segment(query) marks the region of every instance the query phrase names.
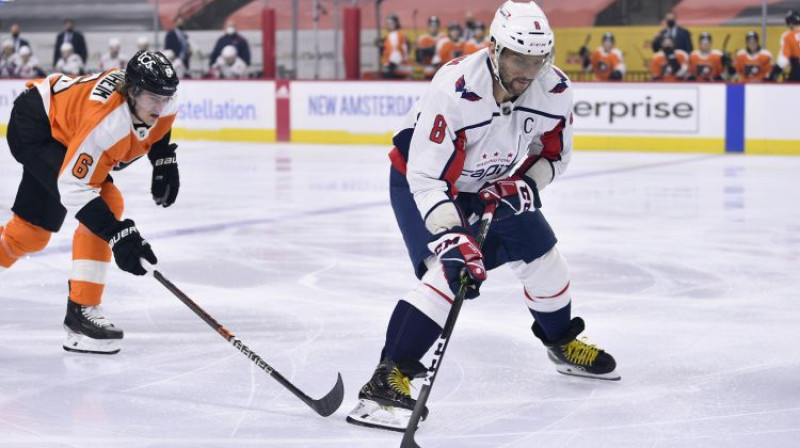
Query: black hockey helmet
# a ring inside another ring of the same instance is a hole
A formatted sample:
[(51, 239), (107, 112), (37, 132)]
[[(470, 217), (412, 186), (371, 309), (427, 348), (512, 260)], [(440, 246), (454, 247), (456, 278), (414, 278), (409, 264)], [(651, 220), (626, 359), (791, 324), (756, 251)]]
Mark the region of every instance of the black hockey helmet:
[(401, 27), (399, 18), (397, 14), (392, 13), (387, 15), (386, 19), (387, 23), (391, 21), (397, 29), (400, 29)]
[(705, 40), (709, 41), (707, 42), (712, 42), (712, 37), (710, 33), (708, 32), (703, 32), (699, 34), (699, 36), (698, 41), (701, 42)]
[(800, 25), (800, 13), (796, 10), (790, 10), (787, 14), (785, 18), (785, 19), (787, 26), (791, 26)]
[(441, 22), (438, 16), (434, 15), (433, 15), (428, 18), (428, 25), (430, 26), (436, 24), (434, 25), (438, 26), (442, 23)]
[(485, 31), (486, 30), (486, 26), (484, 22), (481, 22), (479, 21), (474, 23), (474, 28), (472, 29), (480, 29)]
[(759, 36), (757, 32), (755, 31), (748, 31), (746, 35), (745, 41), (748, 42), (753, 39), (758, 45), (759, 41)]
[(605, 32), (602, 37), (601, 42), (610, 41), (613, 43), (615, 42), (615, 37), (613, 33), (611, 32)]
[(137, 87), (155, 94), (165, 96), (172, 96), (176, 92), (179, 79), (172, 65), (166, 57), (161, 53), (157, 51), (145, 50), (140, 50), (131, 58), (126, 67), (125, 74), (126, 81), (134, 87)]
[(463, 29), (460, 23), (455, 21), (448, 23), (448, 31), (458, 30), (459, 32), (463, 32)]

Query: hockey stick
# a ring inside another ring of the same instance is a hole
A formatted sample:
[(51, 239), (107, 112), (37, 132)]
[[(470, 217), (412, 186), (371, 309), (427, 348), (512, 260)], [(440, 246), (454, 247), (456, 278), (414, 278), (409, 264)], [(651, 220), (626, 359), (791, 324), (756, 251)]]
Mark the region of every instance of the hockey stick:
[(254, 363), (310, 407), (321, 416), (326, 417), (334, 413), (341, 405), (344, 395), (344, 387), (340, 372), (334, 388), (325, 396), (318, 400), (312, 399), (291, 383), (232, 333), (219, 323), (150, 264), (142, 259), (142, 266), (160, 283), (232, 345)]
[[(436, 377), (446, 350), (457, 318), (464, 300), (469, 284), (469, 276), (464, 272), (461, 277), (459, 289), (455, 297), (442, 332), (439, 338), (429, 372), (418, 396), (416, 405), (412, 413), (401, 444), (401, 448), (420, 448), (414, 439), (415, 433), (430, 394), (431, 389)], [(477, 245), (482, 248), (498, 202), (490, 202), (484, 210), (476, 238)]]

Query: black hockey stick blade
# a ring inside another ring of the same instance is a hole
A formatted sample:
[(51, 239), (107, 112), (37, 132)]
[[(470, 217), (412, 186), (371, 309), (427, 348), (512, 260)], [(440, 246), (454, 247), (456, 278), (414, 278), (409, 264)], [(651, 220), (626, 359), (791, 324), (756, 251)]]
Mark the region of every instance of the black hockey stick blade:
[(337, 373), (337, 382), (331, 391), (327, 395), (320, 399), (316, 400), (310, 398), (302, 400), (321, 416), (326, 417), (332, 415), (342, 404), (344, 396), (344, 387), (342, 377), (340, 373)]

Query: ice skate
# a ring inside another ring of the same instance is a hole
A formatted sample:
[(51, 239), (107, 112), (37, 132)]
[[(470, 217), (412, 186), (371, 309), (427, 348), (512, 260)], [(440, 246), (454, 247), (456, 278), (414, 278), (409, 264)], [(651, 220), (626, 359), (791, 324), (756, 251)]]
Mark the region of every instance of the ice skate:
[[(359, 403), (346, 419), (350, 423), (363, 426), (403, 432), (406, 428), (416, 403), (410, 394), (410, 382), (412, 378), (424, 376), (425, 369), (421, 365), (413, 368), (401, 368), (386, 357), (377, 367), (370, 381), (362, 387), (359, 393)], [(422, 415), (423, 421), (427, 416), (427, 408)]]
[(67, 311), (64, 323), (64, 328), (67, 333), (67, 338), (63, 345), (64, 350), (82, 353), (114, 354), (120, 351), (120, 342), (123, 337), (123, 331), (115, 327), (108, 319), (104, 317), (100, 306), (83, 306), (68, 299)]
[(567, 332), (559, 341), (548, 341), (542, 329), (537, 322), (534, 322), (532, 329), (535, 336), (541, 340), (548, 349), (548, 357), (556, 366), (557, 371), (562, 374), (606, 380), (616, 381), (622, 379), (616, 371), (616, 362), (611, 355), (593, 345), (586, 343), (586, 338), (576, 339), (586, 326), (581, 318), (577, 317), (572, 319), (570, 327)]

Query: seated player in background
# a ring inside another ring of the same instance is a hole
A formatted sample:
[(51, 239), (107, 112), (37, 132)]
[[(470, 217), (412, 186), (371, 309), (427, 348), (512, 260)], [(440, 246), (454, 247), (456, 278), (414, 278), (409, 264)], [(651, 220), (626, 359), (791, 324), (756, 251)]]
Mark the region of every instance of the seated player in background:
[(174, 50), (166, 49), (161, 52), (171, 63), (179, 79), (186, 77), (186, 69), (182, 59), (176, 57)]
[(17, 56), (14, 49), (14, 44), (11, 39), (7, 39), (2, 42), (2, 48), (0, 51), (0, 77), (13, 77), (16, 69)]
[[(498, 9), (490, 29), (491, 46), (441, 68), (425, 93), (406, 117), (403, 128), (393, 136), (395, 147), (391, 152), (390, 191), (391, 203), (419, 282), (396, 305), (388, 323), (385, 342), (372, 378), (359, 390), (359, 403), (347, 418), (349, 423), (403, 431), (416, 404), (410, 393), (410, 380), (425, 375), (426, 368), (420, 360), (440, 336), (464, 272), (469, 275), (470, 283), (466, 298), (475, 299), (488, 270), (505, 265), (515, 273), (522, 286), (519, 295), (534, 319), (532, 333), (546, 347), (547, 355), (560, 373), (598, 379), (619, 380), (613, 356), (577, 337), (584, 329), (584, 320), (571, 317), (571, 296), (569, 267), (556, 246), (556, 236), (540, 210), (539, 193), (564, 172), (571, 158), (573, 89), (568, 78), (552, 64), (554, 56), (554, 35), (542, 10), (534, 2), (518, 3), (509, 0)], [(500, 202), (482, 249), (474, 240), (478, 218), (484, 209), (480, 193), (484, 192)], [(514, 366), (526, 375), (527, 366)]]
[(785, 71), (788, 66), (789, 72), (785, 79), (787, 81), (800, 82), (800, 11), (792, 10), (787, 13), (785, 20), (786, 24), (789, 29), (782, 34), (780, 40), (780, 48), (776, 65), (773, 69), (772, 79), (777, 80)]
[(60, 57), (57, 61), (54, 70), (65, 75), (76, 76), (80, 75), (84, 73), (84, 62), (80, 55), (74, 52), (72, 44), (67, 42), (62, 44), (60, 48)]
[(127, 56), (121, 53), (121, 44), (119, 39), (115, 38), (111, 38), (108, 43), (108, 51), (101, 56), (100, 66), (100, 70), (103, 71), (109, 70), (114, 68), (118, 68), (124, 70), (128, 60)]
[(238, 55), (237, 48), (231, 44), (223, 48), (217, 59), (211, 66), (209, 70), (209, 74), (212, 78), (223, 79), (236, 79), (247, 78), (248, 74), (248, 68), (246, 63)]
[(136, 52), (124, 72), (116, 69), (75, 78), (58, 73), (28, 84), (28, 88), (17, 97), (10, 115), (7, 138), (12, 155), (22, 165), (23, 173), (12, 210), (14, 216), (0, 228), (0, 271), (4, 271), (24, 256), (45, 249), (52, 233), (60, 230), (68, 212), (79, 222), (73, 237), (73, 261), (64, 326), (68, 336), (62, 347), (69, 351), (112, 354), (119, 351), (123, 332), (105, 317), (100, 308), (107, 269), (112, 255), (121, 270), (143, 276), (146, 272), (140, 263), (141, 257), (155, 265), (157, 259), (149, 245), (139, 233), (133, 220), (123, 218), (123, 198), (109, 174), (147, 155), (153, 166), (151, 191), (156, 204), (165, 207), (173, 204), (178, 194), (179, 180), (175, 152), (177, 145), (170, 143), (170, 131), (178, 108), (173, 98), (179, 82), (171, 65), (160, 52)]
[(691, 52), (689, 59), (689, 73), (686, 79), (696, 81), (723, 81), (723, 69), (727, 65), (723, 59), (723, 54), (720, 50), (712, 49), (712, 36), (707, 32), (703, 32), (699, 34), (698, 43), (698, 49)]
[(667, 35), (661, 38), (661, 50), (654, 54), (651, 64), (651, 73), (653, 81), (675, 81), (684, 80), (688, 73), (688, 69), (689, 55), (684, 51), (679, 49), (675, 49), (673, 39)]
[(473, 26), (473, 34), (472, 38), (466, 41), (464, 45), (464, 54), (471, 54), (489, 46), (490, 42), (485, 33), (485, 24), (482, 22), (475, 22)]
[(438, 68), (442, 66), (448, 62), (461, 56), (464, 54), (464, 42), (462, 38), (463, 31), (461, 25), (457, 22), (453, 22), (449, 24), (447, 37), (439, 42), (433, 62), (434, 66)]
[(438, 42), (446, 37), (440, 33), (440, 19), (436, 16), (430, 16), (428, 19), (428, 32), (420, 36), (417, 40), (415, 52), (416, 60), (417, 64), (422, 67), (423, 76), (427, 79), (432, 79), (436, 71), (436, 67), (432, 64), (436, 51)]
[(605, 32), (602, 38), (602, 45), (598, 47), (589, 55), (587, 47), (582, 47), (580, 53), (584, 58), (583, 65), (585, 70), (593, 73), (594, 80), (599, 81), (618, 81), (623, 79), (626, 71), (626, 67), (622, 53), (619, 49), (615, 48), (615, 38), (612, 32)]
[(406, 37), (401, 28), (398, 15), (392, 14), (388, 14), (386, 21), (388, 33), (384, 40), (382, 52), (382, 77), (390, 79), (401, 79), (408, 78), (411, 73), (409, 63), (409, 45)]
[(19, 78), (36, 78), (45, 76), (45, 73), (36, 57), (32, 55), (31, 49), (27, 46), (22, 46), (19, 51), (13, 69), (13, 76)]
[(768, 81), (771, 74), (772, 64), (772, 54), (766, 49), (760, 47), (758, 32), (751, 31), (746, 34), (746, 49), (741, 49), (736, 53), (734, 65), (739, 82), (750, 83)]

